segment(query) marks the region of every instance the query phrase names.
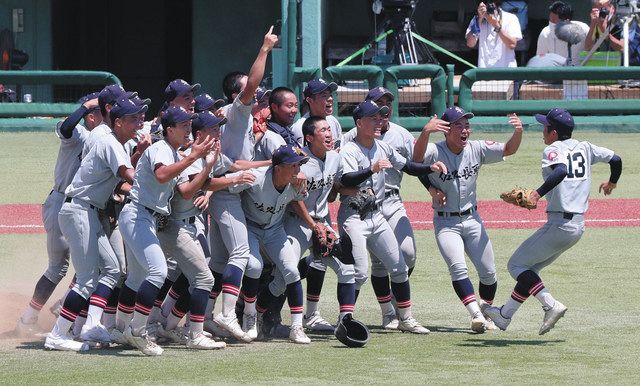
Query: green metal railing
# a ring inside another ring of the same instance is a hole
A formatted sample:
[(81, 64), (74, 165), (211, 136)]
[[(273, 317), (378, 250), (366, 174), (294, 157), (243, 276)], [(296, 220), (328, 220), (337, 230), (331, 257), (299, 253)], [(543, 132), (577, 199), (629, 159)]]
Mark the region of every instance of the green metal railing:
[[(0, 71), (0, 83), (7, 85), (41, 85), (45, 84), (54, 85), (94, 85), (103, 86), (111, 84), (117, 84), (121, 85), (121, 81), (114, 75), (108, 72), (92, 71)], [(18, 118), (42, 116), (47, 117), (62, 117), (68, 115), (77, 108), (77, 104), (71, 103), (26, 103), (19, 102), (15, 103), (0, 103), (0, 118)]]
[(576, 80), (607, 80), (640, 79), (640, 67), (565, 67), (539, 68), (520, 67), (516, 68), (481, 68), (468, 70), (461, 76), (458, 105), (467, 111), (480, 115), (501, 115), (513, 112), (521, 114), (528, 114), (545, 113), (554, 107), (560, 106), (569, 110), (575, 115), (595, 115), (640, 114), (640, 99), (591, 99), (571, 100), (557, 99), (535, 100), (474, 100), (472, 90), (473, 84), (478, 81), (497, 81), (501, 80), (516, 81), (534, 80), (551, 81)]

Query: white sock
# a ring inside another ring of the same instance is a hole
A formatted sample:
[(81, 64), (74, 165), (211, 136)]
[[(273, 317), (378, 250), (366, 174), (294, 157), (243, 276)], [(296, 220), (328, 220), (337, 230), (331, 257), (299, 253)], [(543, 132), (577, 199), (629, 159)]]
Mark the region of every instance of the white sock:
[(192, 337), (194, 337), (203, 332), (203, 322), (195, 322), (191, 321), (189, 325), (189, 330)]
[(83, 326), (86, 322), (87, 318), (86, 317), (78, 316), (74, 322), (73, 323), (73, 329), (72, 334), (77, 337), (80, 333)]
[(177, 301), (177, 299), (175, 299), (171, 296), (167, 295), (162, 304), (161, 311), (162, 318), (167, 318), (171, 313), (171, 311), (175, 305)]
[(162, 308), (154, 305), (150, 313), (149, 318), (149, 322), (151, 323), (160, 322), (164, 320), (165, 318), (162, 314)]
[(123, 333), (126, 328), (131, 322), (133, 317), (133, 313), (125, 313), (118, 309), (116, 313), (116, 328)]
[(502, 306), (501, 311), (501, 315), (506, 318), (511, 318), (519, 308), (519, 307), (523, 304), (519, 302), (510, 297), (509, 297), (506, 303)]
[(472, 301), (474, 302), (469, 303), (465, 306), (467, 310), (471, 316), (472, 317), (476, 316), (479, 312), (481, 316), (481, 311), (479, 307), (479, 305), (477, 301)]
[(108, 330), (115, 328), (116, 324), (116, 314), (114, 313), (108, 313), (104, 312), (102, 315), (102, 323), (104, 327)]
[(244, 304), (244, 308), (243, 313), (249, 315), (256, 315), (257, 312), (256, 307), (256, 302), (246, 302), (245, 300)]
[(539, 300), (545, 310), (552, 308), (555, 304), (555, 300), (553, 297), (546, 288), (544, 288), (535, 295), (535, 298)]
[(28, 324), (36, 323), (38, 319), (39, 313), (40, 311), (35, 309), (30, 305), (28, 305), (21, 317), (22, 322)]
[(227, 317), (228, 316), (235, 312), (235, 307), (238, 296), (231, 294), (227, 293), (223, 293), (222, 296), (222, 312), (223, 316)]
[(391, 314), (395, 315), (396, 313), (396, 311), (391, 301), (388, 302), (380, 303), (379, 304), (380, 308), (382, 313), (382, 315), (391, 315)]
[(172, 313), (167, 317), (166, 325), (165, 329), (168, 330), (172, 330), (176, 328), (184, 316), (180, 317), (177, 316)]
[(205, 311), (205, 320), (211, 320), (213, 317), (213, 313), (215, 306), (217, 298), (209, 298), (207, 304)]
[(297, 313), (295, 314), (291, 314), (292, 327), (295, 326), (302, 326), (303, 313)]
[(52, 330), (52, 334), (55, 336), (59, 337), (67, 335), (73, 323), (73, 322), (70, 321), (61, 316), (59, 316), (56, 321), (54, 326)]
[(100, 322), (104, 309), (98, 306), (94, 305), (90, 305), (88, 310), (88, 314), (87, 319), (85, 323), (88, 327), (86, 328), (91, 328), (100, 324)]
[(400, 320), (404, 320), (408, 319), (412, 317), (412, 307), (408, 307), (404, 308), (398, 308), (398, 313)]
[(145, 329), (147, 324), (148, 318), (148, 316), (134, 310), (133, 317), (130, 323), (131, 329), (133, 334), (139, 336)]
[(318, 309), (319, 302), (317, 301), (313, 301), (307, 300), (306, 307), (305, 317), (310, 317), (313, 313), (317, 311)]

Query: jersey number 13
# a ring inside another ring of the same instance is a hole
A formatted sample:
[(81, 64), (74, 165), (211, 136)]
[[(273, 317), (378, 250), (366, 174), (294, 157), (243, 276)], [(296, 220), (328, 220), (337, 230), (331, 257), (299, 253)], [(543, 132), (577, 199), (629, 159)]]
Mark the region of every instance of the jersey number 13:
[(566, 178), (575, 179), (583, 179), (586, 174), (586, 159), (581, 152), (568, 152), (567, 155), (567, 169), (568, 173)]

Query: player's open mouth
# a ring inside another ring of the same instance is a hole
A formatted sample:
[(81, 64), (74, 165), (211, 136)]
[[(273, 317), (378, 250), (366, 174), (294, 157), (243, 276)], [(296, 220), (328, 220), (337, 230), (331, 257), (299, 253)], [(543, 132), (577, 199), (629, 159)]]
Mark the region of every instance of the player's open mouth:
[(329, 104), (325, 105), (325, 111), (330, 113), (331, 111), (332, 113), (333, 108), (333, 104), (331, 103), (327, 103)]

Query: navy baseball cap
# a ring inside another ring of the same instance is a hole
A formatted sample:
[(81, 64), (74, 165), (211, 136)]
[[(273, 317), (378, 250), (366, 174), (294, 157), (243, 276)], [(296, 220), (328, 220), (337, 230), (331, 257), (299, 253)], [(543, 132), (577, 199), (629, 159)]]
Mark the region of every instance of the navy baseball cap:
[(197, 112), (201, 112), (209, 110), (213, 108), (217, 109), (225, 105), (225, 101), (221, 99), (216, 100), (208, 94), (204, 93), (199, 95), (194, 98), (195, 104), (194, 110)]
[(224, 117), (218, 117), (209, 111), (203, 111), (198, 113), (197, 114), (197, 118), (194, 119), (192, 123), (192, 129), (195, 130), (211, 127), (218, 125), (224, 125), (228, 120)]
[(136, 92), (128, 92), (123, 89), (120, 85), (115, 84), (111, 84), (103, 88), (100, 92), (98, 97), (99, 105), (103, 106), (107, 104), (114, 104), (118, 100), (122, 98), (132, 98), (138, 95)]
[(151, 104), (151, 99), (147, 98), (143, 99), (138, 96), (140, 95), (135, 95), (134, 97), (130, 98), (133, 102), (139, 105), (145, 105), (147, 106)]
[(277, 149), (273, 152), (272, 159), (272, 164), (275, 166), (281, 164), (297, 164), (295, 163), (303, 164), (307, 162), (309, 158), (303, 150), (298, 147), (293, 147), (290, 145), (282, 145)]
[(318, 94), (324, 91), (328, 88), (333, 92), (337, 91), (338, 85), (334, 82), (327, 82), (320, 78), (309, 81), (303, 92), (304, 96), (307, 97), (313, 95)]
[(173, 106), (166, 109), (162, 115), (161, 120), (162, 128), (175, 127), (177, 123), (179, 123), (198, 118), (198, 114), (189, 112), (183, 108), (178, 106)]
[(442, 115), (441, 119), (450, 123), (453, 123), (463, 118), (469, 119), (474, 117), (474, 113), (466, 112), (461, 108), (457, 106), (453, 106), (446, 109), (444, 114)]
[(181, 79), (177, 79), (172, 81), (171, 81), (165, 89), (165, 101), (169, 102), (173, 100), (178, 96), (184, 95), (189, 92), (197, 92), (201, 85), (197, 83), (192, 85)]
[(366, 100), (362, 102), (354, 109), (353, 114), (354, 122), (361, 118), (366, 117), (373, 116), (379, 113), (382, 115), (385, 115), (389, 113), (389, 108), (386, 106), (378, 106), (374, 101), (370, 100)]
[(99, 97), (100, 92), (92, 92), (80, 98), (77, 102), (79, 104), (83, 104), (90, 100), (95, 99)]
[(272, 90), (261, 87), (259, 87), (256, 92), (256, 101), (259, 102), (263, 100), (265, 98), (269, 98), (272, 92)]
[(550, 126), (559, 131), (566, 133), (571, 133), (575, 126), (574, 120), (572, 116), (566, 109), (558, 108), (552, 108), (546, 115), (540, 114), (536, 114), (535, 117), (537, 121), (545, 126)]
[(370, 100), (377, 101), (384, 96), (388, 96), (391, 100), (394, 100), (394, 95), (387, 89), (383, 87), (375, 87), (369, 91), (365, 99)]
[(148, 106), (143, 104), (141, 105), (137, 104), (128, 98), (124, 97), (117, 100), (114, 104), (110, 112), (110, 115), (113, 120), (126, 116), (147, 112)]

